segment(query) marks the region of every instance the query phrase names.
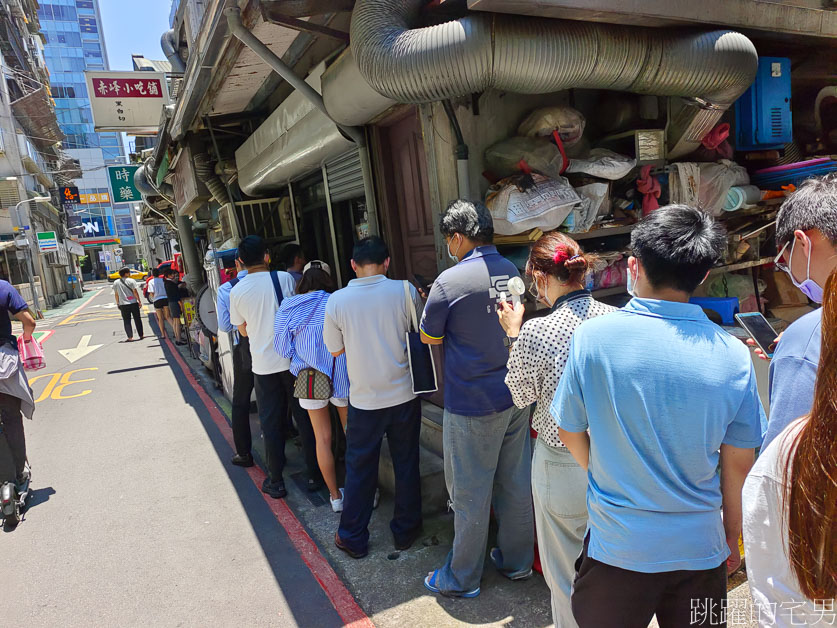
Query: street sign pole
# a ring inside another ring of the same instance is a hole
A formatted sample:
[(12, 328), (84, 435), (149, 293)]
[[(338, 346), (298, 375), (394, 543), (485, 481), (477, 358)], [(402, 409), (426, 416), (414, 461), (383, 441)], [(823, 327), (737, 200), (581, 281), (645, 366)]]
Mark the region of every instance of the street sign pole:
[[(30, 288), (32, 293), (35, 312), (35, 317), (39, 318), (41, 313), (39, 300), (34, 281), (34, 267), (32, 257), (32, 245), (28, 234), (24, 232), (27, 243), (27, 256), (29, 279)], [(22, 227), (19, 214), (19, 208), (23, 203), (38, 199), (26, 199), (16, 204), (14, 208), (15, 218), (19, 228)], [(42, 198), (47, 199), (50, 197), (37, 197)]]

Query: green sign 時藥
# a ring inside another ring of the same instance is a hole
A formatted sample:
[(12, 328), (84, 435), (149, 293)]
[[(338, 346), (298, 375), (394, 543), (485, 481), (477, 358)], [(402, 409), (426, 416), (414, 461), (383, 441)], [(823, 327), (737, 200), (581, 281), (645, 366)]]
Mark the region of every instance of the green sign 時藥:
[(137, 202), (141, 201), (142, 197), (140, 193), (134, 185), (134, 174), (139, 167), (136, 165), (124, 165), (120, 166), (108, 166), (109, 179), (112, 193), (111, 200), (114, 203)]

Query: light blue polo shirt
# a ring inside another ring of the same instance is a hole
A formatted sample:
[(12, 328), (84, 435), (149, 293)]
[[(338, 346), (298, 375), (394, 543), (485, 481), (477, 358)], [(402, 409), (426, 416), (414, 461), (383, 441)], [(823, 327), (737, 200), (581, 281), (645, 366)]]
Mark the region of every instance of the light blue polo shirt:
[(588, 497), (590, 539), (588, 553), (591, 558), (616, 567), (646, 573), (717, 568), (729, 555), (720, 513), (722, 500), (718, 470), (721, 443), (748, 449), (760, 446), (766, 420), (757, 389), (755, 372), (747, 347), (708, 319), (698, 305), (634, 298), (620, 311), (584, 322), (574, 333), (568, 361), (550, 410), (558, 425), (569, 432), (589, 431), (591, 440)]

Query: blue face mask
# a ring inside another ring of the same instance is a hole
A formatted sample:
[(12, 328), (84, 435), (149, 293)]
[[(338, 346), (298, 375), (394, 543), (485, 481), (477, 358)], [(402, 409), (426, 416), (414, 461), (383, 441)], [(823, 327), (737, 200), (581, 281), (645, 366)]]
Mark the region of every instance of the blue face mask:
[[(810, 271), (811, 257), (809, 253), (807, 263), (806, 278), (803, 282), (798, 282), (788, 267), (788, 273), (794, 285), (808, 298), (817, 303), (822, 303), (823, 299), (823, 288), (812, 279), (810, 277)], [(794, 242), (792, 246), (789, 261), (789, 267), (792, 259), (796, 241), (794, 237)], [(811, 246), (810, 238), (809, 240), (809, 251)]]

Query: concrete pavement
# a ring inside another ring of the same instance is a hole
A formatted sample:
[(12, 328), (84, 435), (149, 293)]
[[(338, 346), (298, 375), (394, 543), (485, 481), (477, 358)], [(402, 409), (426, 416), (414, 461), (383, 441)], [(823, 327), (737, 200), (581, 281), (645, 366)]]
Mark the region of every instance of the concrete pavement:
[[(44, 343), (47, 368), (32, 375), (37, 407), (34, 421), (25, 423), (35, 494), (26, 518), (15, 531), (0, 535), (0, 578), (5, 602), (0, 626), (97, 626), (180, 625), (338, 626), (344, 623), (248, 473), (228, 464), (229, 447), (200, 397), (184, 375), (169, 364), (170, 354), (153, 335), (142, 342), (125, 343), (119, 310), (104, 307), (114, 301), (107, 287), (76, 314), (49, 318), (38, 326), (55, 331)], [(102, 345), (72, 364), (57, 351), (76, 346), (84, 335), (91, 335), (90, 346)]]
[[(258, 489), (264, 474), (258, 469), (243, 470), (230, 465), (229, 405), (214, 389), (202, 364), (153, 337), (126, 345), (120, 316), (106, 284), (40, 322), (48, 368), (30, 375), (38, 404), (34, 421), (26, 424), (35, 495), (30, 511), (16, 531), (0, 535), (4, 552), (0, 573), (3, 592), (16, 602), (6, 607), (0, 626), (98, 626), (173, 625), (340, 626), (505, 626), (545, 627), (551, 625), (548, 591), (540, 575), (526, 582), (510, 583), (487, 563), (480, 597), (474, 600), (449, 599), (429, 594), (421, 584), (425, 572), (441, 565), (453, 539), (452, 518), (447, 514), (426, 518), (423, 538), (407, 552), (394, 552), (388, 526), (393, 504), (386, 493), (372, 518), (370, 556), (358, 562), (347, 557), (332, 545), (338, 518), (330, 509), (325, 494), (310, 494), (304, 488), (304, 467), (298, 447), (288, 446), (287, 500), (269, 500)], [(58, 350), (75, 348), (88, 335), (87, 350), (63, 357)], [(730, 597), (749, 603), (745, 582)], [(253, 417), (256, 452), (261, 449), (257, 420)]]

